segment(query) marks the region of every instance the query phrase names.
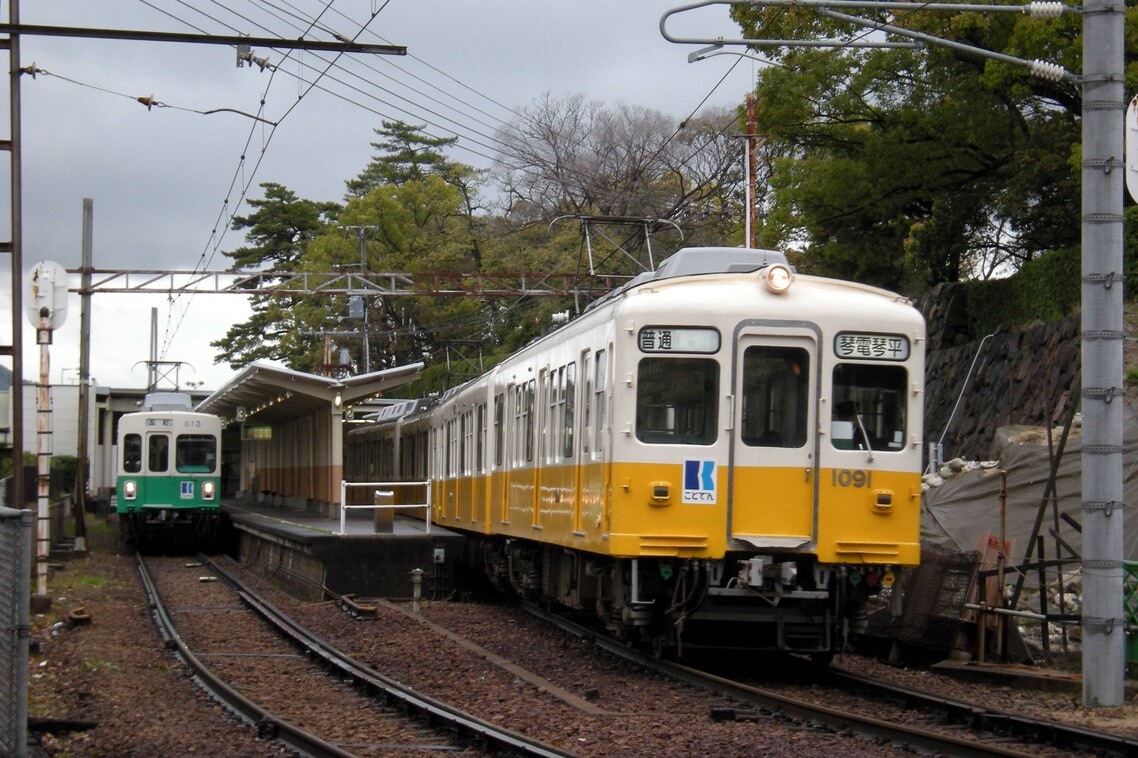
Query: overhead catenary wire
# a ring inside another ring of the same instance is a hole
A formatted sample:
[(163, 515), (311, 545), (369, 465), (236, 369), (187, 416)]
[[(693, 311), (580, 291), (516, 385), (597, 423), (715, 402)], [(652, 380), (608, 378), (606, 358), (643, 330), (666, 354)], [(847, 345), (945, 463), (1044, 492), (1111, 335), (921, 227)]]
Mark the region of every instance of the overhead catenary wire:
[[(128, 96), (153, 108), (207, 114), (221, 114), (228, 110), (262, 121), (251, 124), (246, 142), (232, 174), (220, 211), (199, 259), (199, 267), (207, 266), (221, 249), (233, 218), (239, 211), (260, 173), (260, 168), (278, 127), (288, 122), (288, 116), (308, 92), (325, 91), (357, 107), (368, 102), (363, 92), (375, 94), (367, 80), (381, 78), (359, 74), (360, 66), (345, 67), (339, 58), (319, 65), (322, 69), (310, 76), (295, 63), (285, 62), (299, 59), (287, 57), (275, 61), (269, 74), (282, 73), (298, 82), (302, 94), (295, 98), (269, 83), (265, 86), (257, 109), (241, 108), (239, 104), (220, 103), (220, 108), (195, 108), (150, 94)], [(500, 142), (485, 141), (481, 150), (472, 142), (479, 136), (469, 131), (470, 114), (478, 113), (485, 128), (506, 128), (505, 120), (525, 118), (524, 112), (508, 107), (416, 56), (410, 56), (411, 60), (459, 87), (457, 92), (448, 84), (442, 88), (413, 72), (409, 73), (413, 89), (441, 93), (429, 100), (452, 122), (436, 120), (419, 108), (424, 103), (413, 96), (396, 93), (390, 96), (412, 122), (445, 124), (444, 135), (459, 137), (457, 147), (485, 160), (501, 159)], [(285, 31), (283, 19), (301, 19), (312, 30), (342, 36), (328, 23), (328, 19), (349, 19), (338, 9), (325, 2), (314, 14), (295, 10), (296, 4), (287, 2), (233, 3), (201, 3), (179, 0), (179, 8), (161, 7), (147, 0), (140, 0), (142, 4), (185, 26), (207, 34), (209, 28), (223, 28), (230, 32), (242, 30), (257, 32), (252, 26), (293, 39), (295, 30)], [(366, 70), (385, 73), (401, 69), (409, 70), (409, 66), (379, 65), (369, 58)], [(282, 104), (281, 96), (292, 102), (283, 116), (269, 113), (274, 103)], [(389, 117), (393, 109), (382, 102), (369, 109), (380, 116)], [(354, 37), (376, 35), (367, 24), (362, 24)], [(310, 66), (323, 57), (312, 54), (304, 57), (302, 66)], [(255, 15), (269, 9), (275, 19), (267, 21)], [(496, 125), (494, 111), (501, 109), (503, 122)], [(165, 343), (168, 348), (173, 335), (171, 331)], [(191, 20), (190, 14), (198, 14), (199, 18)], [(256, 159), (249, 150), (258, 151)], [(453, 118), (452, 113), (466, 114)]]
[[(724, 81), (725, 81), (730, 72), (730, 69), (727, 74), (726, 74), (721, 78), (719, 83), (716, 84), (708, 94), (708, 95), (704, 97), (700, 104), (697, 108), (692, 111), (692, 116), (697, 110), (698, 112), (698, 108), (702, 106), (707, 100), (722, 83)], [(660, 146), (657, 150), (656, 155), (658, 155), (666, 146), (672, 139), (674, 139), (676, 133), (678, 133), (678, 129), (677, 132), (673, 133), (673, 135), (666, 140), (665, 143)], [(329, 74), (328, 78), (338, 82), (343, 83), (342, 80), (337, 78), (330, 75)], [(691, 117), (691, 115), (689, 115), (689, 117), (682, 122), (681, 127), (686, 124)], [(218, 243), (214, 245), (214, 251), (215, 253), (219, 246), (219, 240)], [(279, 71), (280, 69), (278, 65), (277, 67), (273, 67), (275, 71)], [(730, 124), (725, 124), (723, 129), (729, 128)], [(321, 89), (325, 91), (330, 91), (325, 88), (321, 87)], [(510, 111), (516, 115), (517, 115), (517, 111)], [(491, 158), (491, 156), (482, 155), (484, 156), (482, 157)], [(327, 29), (325, 30), (331, 33), (336, 33), (334, 32), (330, 32), (332, 31)], [(332, 94), (336, 96), (340, 96), (335, 93), (329, 93)], [(410, 116), (410, 111), (403, 111), (409, 113)], [(169, 342), (169, 340), (167, 340), (167, 345)], [(734, 67), (735, 66), (732, 66), (732, 71)], [(381, 99), (380, 102), (384, 102)], [(460, 136), (456, 134), (455, 136)], [(212, 260), (212, 255), (210, 257)], [(388, 91), (390, 90), (386, 90), (384, 91)], [(469, 150), (469, 148), (465, 149)], [(357, 36), (358, 38), (358, 33)], [(176, 327), (175, 330), (176, 332)]]

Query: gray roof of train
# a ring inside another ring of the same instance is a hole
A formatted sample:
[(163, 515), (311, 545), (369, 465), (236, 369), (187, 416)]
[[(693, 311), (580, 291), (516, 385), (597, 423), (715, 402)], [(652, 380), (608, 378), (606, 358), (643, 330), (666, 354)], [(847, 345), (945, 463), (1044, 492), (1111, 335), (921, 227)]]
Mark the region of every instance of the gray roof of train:
[(774, 264), (790, 265), (786, 257), (780, 251), (737, 247), (687, 247), (679, 250), (659, 264), (655, 270), (641, 273), (622, 286), (593, 302), (585, 310), (595, 307), (630, 289), (655, 281), (686, 276), (727, 273), (749, 273)]

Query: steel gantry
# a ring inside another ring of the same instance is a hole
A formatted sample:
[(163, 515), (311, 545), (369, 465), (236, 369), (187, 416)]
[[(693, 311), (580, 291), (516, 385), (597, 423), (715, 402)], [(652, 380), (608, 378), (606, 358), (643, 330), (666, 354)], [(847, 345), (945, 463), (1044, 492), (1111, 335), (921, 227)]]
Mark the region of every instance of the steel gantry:
[(421, 273), (365, 272), (193, 271), (147, 269), (72, 269), (67, 273), (89, 275), (89, 287), (73, 287), (69, 290), (83, 294), (104, 293), (133, 294), (227, 294), (250, 296), (284, 295), (375, 296), (473, 296), (477, 297), (564, 296), (582, 295), (597, 298), (626, 282), (628, 277), (608, 275), (501, 273)]

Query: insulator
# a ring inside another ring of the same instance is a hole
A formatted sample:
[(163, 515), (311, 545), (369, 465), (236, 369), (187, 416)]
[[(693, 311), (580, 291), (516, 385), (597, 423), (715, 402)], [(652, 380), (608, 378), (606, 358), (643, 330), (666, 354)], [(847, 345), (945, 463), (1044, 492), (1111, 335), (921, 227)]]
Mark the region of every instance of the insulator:
[(1037, 59), (1030, 62), (1030, 70), (1033, 75), (1041, 78), (1053, 81), (1060, 81), (1066, 73), (1065, 69), (1061, 65)]
[(1058, 18), (1067, 10), (1067, 6), (1063, 3), (1050, 1), (1037, 0), (1028, 4), (1028, 13), (1035, 18)]

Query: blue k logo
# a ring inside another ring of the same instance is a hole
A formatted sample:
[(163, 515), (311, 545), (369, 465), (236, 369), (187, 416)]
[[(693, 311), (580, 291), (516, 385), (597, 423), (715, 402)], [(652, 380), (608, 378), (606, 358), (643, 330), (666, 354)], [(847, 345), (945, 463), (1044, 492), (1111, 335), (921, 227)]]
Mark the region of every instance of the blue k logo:
[(683, 503), (716, 504), (715, 460), (685, 460), (684, 467)]

